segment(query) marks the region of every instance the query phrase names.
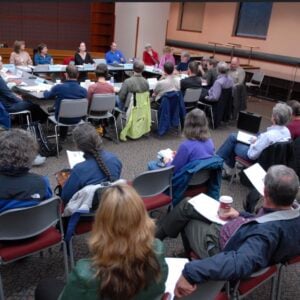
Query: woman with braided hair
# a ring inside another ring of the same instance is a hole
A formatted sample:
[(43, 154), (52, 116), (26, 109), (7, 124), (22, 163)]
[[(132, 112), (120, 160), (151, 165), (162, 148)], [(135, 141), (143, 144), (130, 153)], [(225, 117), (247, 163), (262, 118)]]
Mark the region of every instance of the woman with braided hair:
[(76, 164), (71, 171), (70, 176), (63, 187), (61, 197), (65, 204), (70, 200), (75, 193), (87, 185), (98, 184), (108, 181), (112, 182), (118, 180), (120, 176), (122, 168), (122, 163), (116, 155), (102, 149), (102, 140), (93, 126), (87, 123), (76, 126), (73, 132), (73, 138), (78, 150), (82, 151), (86, 160), (83, 162)]

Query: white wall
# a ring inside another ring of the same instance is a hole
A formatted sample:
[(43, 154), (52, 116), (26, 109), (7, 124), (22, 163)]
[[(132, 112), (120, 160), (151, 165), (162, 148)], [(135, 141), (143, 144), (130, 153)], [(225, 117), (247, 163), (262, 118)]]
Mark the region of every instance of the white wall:
[(115, 7), (115, 13), (116, 17), (115, 26), (115, 40), (118, 45), (118, 48), (123, 52), (127, 59), (134, 56), (136, 32), (137, 17), (140, 17), (138, 43), (137, 57), (142, 58), (142, 54), (144, 50), (144, 45), (147, 43), (151, 43), (153, 49), (161, 55), (163, 46), (165, 45), (165, 39), (167, 22), (169, 14), (170, 3), (129, 3), (131, 2), (124, 3), (116, 2)]

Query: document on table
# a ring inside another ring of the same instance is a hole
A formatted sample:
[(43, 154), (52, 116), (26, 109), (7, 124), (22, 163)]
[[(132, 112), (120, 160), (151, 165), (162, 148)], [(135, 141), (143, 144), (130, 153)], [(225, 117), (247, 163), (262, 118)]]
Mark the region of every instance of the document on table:
[(256, 136), (242, 131), (238, 131), (237, 137), (237, 141), (247, 144), (251, 144), (251, 143), (253, 139), (256, 139)]
[(216, 200), (203, 193), (202, 193), (187, 201), (193, 206), (195, 210), (207, 219), (212, 222), (223, 225), (227, 223), (227, 221), (225, 221), (219, 218), (218, 213), (219, 206), (219, 202)]
[(38, 92), (42, 91), (51, 90), (51, 88), (54, 86), (50, 84), (46, 84), (42, 83), (37, 85), (32, 86), (28, 86), (22, 87), (23, 90), (31, 92)]
[(72, 151), (66, 150), (67, 155), (69, 164), (71, 169), (77, 164), (81, 162), (85, 161), (84, 154), (83, 152), (79, 151)]
[(255, 163), (255, 164), (251, 166), (244, 170), (244, 172), (245, 174), (253, 185), (262, 196), (264, 195), (264, 180), (266, 173), (266, 172), (261, 166), (259, 163)]

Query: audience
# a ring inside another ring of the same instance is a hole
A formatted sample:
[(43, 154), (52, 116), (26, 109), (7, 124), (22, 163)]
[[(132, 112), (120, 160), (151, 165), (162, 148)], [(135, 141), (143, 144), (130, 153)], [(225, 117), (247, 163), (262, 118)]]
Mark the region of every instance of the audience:
[[(81, 42), (78, 48), (78, 50), (75, 54), (74, 57), (75, 65), (94, 64), (94, 61), (91, 55), (87, 52), (86, 45), (84, 42)], [(79, 72), (78, 80), (81, 81), (83, 81), (87, 79), (88, 77), (87, 72)]]
[(244, 70), (241, 66), (240, 68), (240, 63), (239, 58), (235, 57), (233, 57), (230, 64), (230, 69), (228, 73), (229, 76), (233, 79), (234, 85), (240, 85), (244, 83), (245, 79), (245, 75), (246, 75)]
[(106, 51), (105, 57), (107, 64), (119, 63), (123, 64), (126, 63), (126, 60), (123, 54), (120, 50), (117, 50), (117, 44), (114, 42), (112, 42), (111, 47), (110, 45), (111, 50), (107, 52)]
[(273, 107), (271, 120), (272, 126), (268, 127), (266, 132), (259, 134), (257, 138), (253, 138), (250, 145), (245, 144), (238, 141), (236, 133), (231, 133), (225, 141), (221, 146), (217, 152), (218, 155), (224, 159), (224, 178), (228, 177), (232, 175), (235, 162), (235, 157), (236, 155), (246, 160), (254, 161), (259, 157), (262, 151), (272, 144), (280, 142), (288, 141), (291, 137), (289, 130), (285, 125), (289, 122), (292, 113), (292, 109), (286, 104), (278, 103)]
[(42, 43), (40, 44), (39, 44), (37, 48), (37, 52), (34, 56), (34, 61), (35, 65), (52, 64), (53, 64), (53, 60), (51, 56), (48, 53), (48, 49), (46, 44)]
[(164, 64), (168, 61), (173, 63), (175, 66), (175, 59), (173, 55), (171, 47), (167, 46), (166, 45), (163, 49), (163, 55), (162, 55), (160, 60), (159, 67), (161, 69), (163, 69)]
[(207, 85), (208, 88), (212, 86), (217, 79), (218, 75), (217, 67), (218, 61), (215, 59), (210, 59), (208, 63), (208, 71), (207, 71), (205, 79), (206, 79)]
[(206, 79), (207, 73), (209, 69), (209, 64), (210, 58), (208, 56), (204, 56), (201, 61), (199, 65), (199, 67), (198, 72), (200, 76), (204, 79)]
[(27, 51), (25, 51), (25, 42), (23, 41), (15, 41), (13, 46), (14, 50), (11, 54), (10, 57), (10, 63), (15, 65), (18, 66), (24, 66), (33, 65), (33, 63)]
[[(78, 71), (75, 65), (68, 65), (66, 69), (66, 80), (62, 84), (54, 85), (50, 91), (44, 91), (44, 99), (55, 99), (55, 117), (57, 121), (60, 109), (61, 101), (64, 99), (74, 99), (74, 101), (80, 99), (87, 98), (87, 90), (80, 86), (77, 80), (78, 75)], [(60, 126), (60, 142), (63, 143), (67, 136), (68, 128), (67, 126)], [(60, 118), (60, 122), (67, 124), (75, 124), (79, 122), (81, 118)]]
[(145, 65), (154, 66), (158, 66), (159, 64), (159, 60), (158, 53), (152, 49), (151, 43), (150, 45), (149, 43), (145, 45), (145, 49), (143, 53), (143, 60)]
[(188, 65), (190, 61), (190, 56), (189, 52), (185, 51), (184, 50), (181, 54), (181, 58), (179, 59), (181, 59), (180, 63), (176, 66), (176, 70), (179, 72), (187, 72), (188, 68)]
[(73, 138), (77, 148), (84, 153), (85, 161), (77, 164), (71, 171), (70, 176), (62, 188), (62, 192), (61, 197), (65, 204), (69, 201), (76, 192), (88, 185), (99, 184), (103, 182), (113, 182), (120, 178), (122, 167), (122, 163), (116, 155), (102, 149), (102, 142), (101, 138), (94, 127), (87, 123), (76, 126), (73, 132)]
[(31, 173), (30, 170), (38, 153), (38, 146), (36, 141), (30, 133), (24, 130), (18, 129), (13, 129), (0, 132), (0, 212), (10, 209), (21, 207), (33, 206), (37, 204), (41, 201), (50, 198), (52, 195), (50, 184), (47, 177)]
[(299, 204), (294, 200), (299, 189), (299, 180), (294, 170), (282, 165), (276, 165), (269, 169), (264, 180), (265, 184), (263, 206), (256, 215), (237, 211), (233, 208), (223, 216), (228, 222), (223, 226), (215, 223), (211, 223), (196, 211), (192, 205), (187, 202), (182, 202), (166, 216), (156, 235), (159, 239), (163, 239), (167, 236), (176, 237), (180, 232), (184, 233), (187, 249), (192, 249), (201, 259), (187, 263), (176, 285), (175, 295), (179, 297), (190, 294), (197, 289), (196, 284), (200, 284), (210, 280), (227, 280), (234, 281), (249, 277), (254, 272), (271, 265), (286, 261), (286, 260), (300, 254), (300, 235), (298, 230), (300, 223)]
[(201, 78), (202, 77), (198, 76), (198, 69), (199, 63), (195, 61), (193, 61), (189, 63), (188, 68), (188, 73), (189, 77), (185, 78), (180, 81), (180, 88), (184, 96), (186, 89), (189, 89), (187, 88), (197, 89), (202, 87), (202, 83)]
[(295, 100), (291, 100), (286, 103), (292, 108), (292, 118), (291, 122), (288, 123), (287, 127), (289, 130), (291, 134), (291, 138), (294, 140), (299, 137), (300, 137), (300, 105), (299, 101)]

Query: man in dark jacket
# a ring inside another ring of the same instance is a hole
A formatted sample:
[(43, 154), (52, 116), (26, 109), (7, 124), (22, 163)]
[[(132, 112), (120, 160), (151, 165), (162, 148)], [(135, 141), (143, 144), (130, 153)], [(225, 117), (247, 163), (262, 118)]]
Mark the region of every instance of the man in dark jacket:
[(188, 203), (178, 205), (165, 219), (156, 236), (162, 239), (167, 236), (173, 237), (183, 229), (191, 249), (203, 259), (190, 262), (186, 264), (181, 276), (178, 281), (174, 292), (178, 298), (196, 291), (196, 285), (209, 280), (236, 280), (249, 277), (254, 272), (266, 267), (286, 260), (300, 254), (300, 235), (299, 231), (300, 221), (300, 207), (294, 200), (299, 189), (299, 180), (294, 170), (282, 165), (275, 165), (270, 168), (265, 177), (264, 199), (263, 206), (256, 215), (236, 211), (232, 207), (225, 217), (229, 221), (223, 226), (209, 222), (202, 216)]

